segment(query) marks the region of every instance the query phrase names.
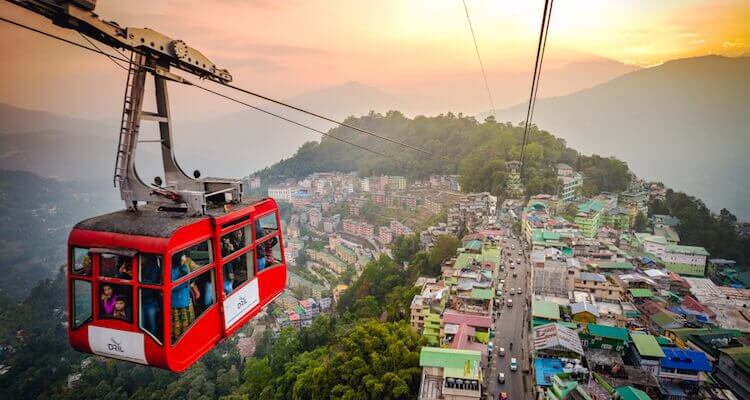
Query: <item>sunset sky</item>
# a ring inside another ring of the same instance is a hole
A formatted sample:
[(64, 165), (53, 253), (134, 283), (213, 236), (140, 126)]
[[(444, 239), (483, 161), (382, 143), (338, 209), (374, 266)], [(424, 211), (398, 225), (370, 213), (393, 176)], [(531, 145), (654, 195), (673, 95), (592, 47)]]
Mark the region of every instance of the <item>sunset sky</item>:
[[(232, 72), (236, 83), (283, 99), (315, 89), (355, 81), (404, 97), (433, 97), (444, 82), (462, 82), (447, 88), (459, 99), (441, 109), (435, 101), (414, 109), (432, 114), (452, 108), (470, 113), (489, 109), (461, 0), (357, 1), (176, 0), (164, 1), (129, 0), (125, 1), (98, 0), (97, 14), (126, 26), (149, 27), (186, 42)], [(554, 4), (544, 70), (561, 68), (570, 63), (608, 59), (642, 68), (673, 59), (710, 54), (735, 56), (750, 52), (750, 2), (741, 0), (608, 1), (558, 0)], [(119, 113), (124, 74), (108, 60), (2, 23), (0, 27), (0, 49), (3, 55), (0, 102), (91, 118), (106, 118)], [(498, 108), (522, 101), (519, 90), (505, 90), (510, 81), (530, 81), (543, 1), (466, 0)], [(82, 42), (81, 37), (50, 25), (46, 20), (2, 1), (0, 15)], [(190, 117), (201, 118), (237, 110), (213, 99), (175, 100), (191, 110)], [(549, 82), (546, 93), (543, 80), (540, 96), (559, 94), (554, 82)]]

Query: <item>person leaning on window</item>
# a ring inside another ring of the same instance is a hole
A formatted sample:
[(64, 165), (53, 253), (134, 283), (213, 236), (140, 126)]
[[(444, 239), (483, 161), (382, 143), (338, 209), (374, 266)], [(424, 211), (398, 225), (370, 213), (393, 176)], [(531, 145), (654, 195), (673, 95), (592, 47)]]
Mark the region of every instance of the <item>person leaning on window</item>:
[[(194, 282), (187, 281), (172, 290), (171, 298), (172, 312), (172, 336), (174, 341), (181, 336), (195, 319), (195, 313), (191, 299), (191, 290), (194, 293), (199, 293)], [(186, 255), (182, 255), (179, 265), (172, 265), (171, 272), (171, 279), (174, 281), (182, 277), (199, 268), (200, 267)]]

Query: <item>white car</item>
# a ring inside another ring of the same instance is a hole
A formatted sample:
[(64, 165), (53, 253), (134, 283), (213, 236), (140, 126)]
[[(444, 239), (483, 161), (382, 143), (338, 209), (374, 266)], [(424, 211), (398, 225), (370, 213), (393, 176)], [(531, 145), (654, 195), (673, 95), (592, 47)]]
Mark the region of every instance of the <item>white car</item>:
[(513, 277), (517, 277), (517, 272), (515, 271), (513, 271), (512, 275)]
[(518, 367), (517, 359), (515, 358), (511, 358), (510, 366), (510, 370), (513, 371), (517, 371)]
[(507, 301), (507, 305), (508, 307), (512, 307), (513, 303), (513, 300), (512, 299), (508, 299)]
[(517, 293), (520, 294), (522, 293), (522, 289), (520, 286), (517, 290)]
[(499, 350), (498, 355), (502, 357), (506, 355), (505, 354), (506, 352), (504, 347), (500, 347)]
[(515, 293), (515, 289), (513, 288), (511, 288), (509, 292), (510, 295), (514, 295)]
[(505, 382), (505, 374), (503, 372), (499, 372), (498, 375), (498, 381), (500, 384), (504, 384)]

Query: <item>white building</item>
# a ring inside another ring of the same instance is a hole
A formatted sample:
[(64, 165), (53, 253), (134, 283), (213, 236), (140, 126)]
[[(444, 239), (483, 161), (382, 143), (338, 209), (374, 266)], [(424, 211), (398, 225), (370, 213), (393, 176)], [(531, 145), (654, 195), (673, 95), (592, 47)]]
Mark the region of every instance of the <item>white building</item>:
[(290, 185), (277, 185), (273, 186), (269, 186), (268, 191), (268, 196), (278, 201), (283, 201), (288, 203), (292, 203), (292, 195), (295, 191), (294, 186)]
[(578, 173), (574, 173), (569, 176), (560, 176), (559, 178), (563, 181), (563, 185), (561, 194), (560, 198), (564, 201), (572, 201), (574, 200), (579, 189), (583, 184), (583, 176)]

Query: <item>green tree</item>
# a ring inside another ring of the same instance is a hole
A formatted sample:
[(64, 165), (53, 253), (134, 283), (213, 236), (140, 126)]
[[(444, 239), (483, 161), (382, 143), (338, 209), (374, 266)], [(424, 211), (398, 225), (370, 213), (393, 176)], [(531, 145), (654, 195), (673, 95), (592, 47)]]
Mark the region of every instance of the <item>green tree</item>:
[(640, 211), (636, 214), (635, 218), (633, 228), (635, 232), (645, 232), (648, 226), (648, 220), (645, 214), (641, 211)]
[(443, 261), (455, 255), (456, 251), (461, 245), (460, 240), (454, 236), (450, 235), (442, 235), (436, 238), (435, 244), (429, 256), (428, 267), (427, 274), (431, 276), (437, 276), (440, 272), (440, 267)]

